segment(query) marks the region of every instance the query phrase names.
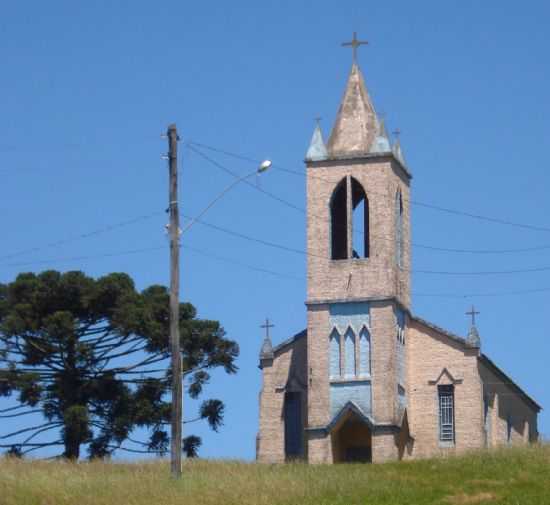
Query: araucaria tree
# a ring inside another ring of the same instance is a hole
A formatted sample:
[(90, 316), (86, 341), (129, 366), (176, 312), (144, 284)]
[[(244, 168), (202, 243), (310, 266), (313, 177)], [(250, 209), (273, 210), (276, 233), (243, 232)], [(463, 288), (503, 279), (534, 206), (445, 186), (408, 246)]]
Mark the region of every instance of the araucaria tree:
[[(46, 271), (40, 274), (27, 273), (19, 275), (14, 282), (0, 286), (0, 396), (15, 396), (16, 405), (0, 409), (0, 427), (7, 424), (1, 418), (17, 419), (19, 428), (6, 431), (0, 428), (0, 446), (16, 456), (49, 446), (59, 446), (63, 456), (77, 460), (85, 447), (89, 457), (104, 457), (119, 449), (163, 454), (169, 446), (170, 396), (168, 290), (162, 286), (152, 286), (138, 293), (132, 280), (127, 274), (114, 273), (94, 280), (78, 271), (63, 273)], [(235, 361), (239, 351), (236, 343), (225, 338), (219, 322), (197, 319), (195, 307), (188, 303), (181, 303), (180, 308), (181, 351), (185, 391), (193, 398), (199, 397), (212, 369), (220, 366), (228, 373), (236, 373)], [(205, 419), (216, 431), (223, 421), (224, 405), (220, 400), (211, 399), (202, 402), (198, 416), (185, 422)], [(184, 451), (190, 456), (195, 456), (201, 440), (193, 435), (184, 438)], [(147, 440), (135, 440), (132, 433), (137, 428), (146, 428)], [(38, 414), (42, 422), (35, 421)]]

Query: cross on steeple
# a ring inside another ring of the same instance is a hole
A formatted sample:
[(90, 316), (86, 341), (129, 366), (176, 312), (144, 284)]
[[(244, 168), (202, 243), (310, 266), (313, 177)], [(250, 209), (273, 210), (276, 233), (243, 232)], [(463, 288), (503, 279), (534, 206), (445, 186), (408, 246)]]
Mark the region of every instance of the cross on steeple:
[(268, 339), (270, 339), (269, 330), (275, 326), (276, 325), (271, 324), (268, 318), (267, 317), (264, 324), (260, 326), (261, 328), (266, 330), (266, 334), (265, 338)]
[(353, 32), (353, 36), (352, 41), (343, 43), (342, 44), (343, 47), (352, 47), (353, 55), (353, 63), (356, 64), (357, 62), (357, 48), (362, 45), (367, 45), (369, 41), (361, 41), (357, 39), (357, 35), (356, 32)]
[(472, 319), (472, 326), (475, 326), (475, 316), (480, 314), (480, 312), (475, 310), (475, 308), (472, 304), (472, 307), (470, 311), (465, 313), (467, 314), (465, 315), (470, 315)]
[(396, 128), (393, 132), (392, 130), (393, 136), (394, 134), (396, 138), (399, 139), (401, 132), (402, 131), (398, 128)]

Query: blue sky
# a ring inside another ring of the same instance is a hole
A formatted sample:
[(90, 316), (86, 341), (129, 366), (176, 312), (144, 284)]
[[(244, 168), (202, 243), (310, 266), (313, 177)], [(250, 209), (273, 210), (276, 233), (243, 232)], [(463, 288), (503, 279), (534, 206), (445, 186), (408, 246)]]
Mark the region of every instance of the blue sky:
[[(377, 110), (384, 113), (390, 129), (401, 128), (403, 149), (413, 176), (412, 200), (550, 229), (548, 142), (550, 135), (548, 2), (456, 2), (290, 1), (167, 2), (4, 2), (0, 24), (0, 189), (1, 243), (0, 282), (9, 282), (21, 271), (81, 269), (94, 277), (118, 270), (130, 273), (140, 289), (154, 283), (168, 284), (168, 246), (164, 231), (167, 196), (166, 142), (159, 137), (173, 121), (180, 132), (181, 211), (194, 216), (233, 179), (183, 145), (190, 140), (258, 159), (270, 157), (277, 166), (303, 172), (303, 160), (317, 115), (321, 115), (325, 137), (329, 133), (351, 64), (351, 52), (339, 46), (356, 32), (371, 45), (359, 50), (359, 62)], [(184, 245), (293, 278), (263, 273), (184, 249), (182, 255), (182, 299), (193, 301), (202, 316), (221, 320), (229, 335), (240, 343), (239, 374), (229, 377), (216, 373), (207, 393), (226, 402), (225, 426), (217, 435), (200, 426), (192, 431), (204, 437), (203, 456), (249, 458), (254, 456), (260, 374), (256, 362), (262, 334), (259, 326), (267, 315), (274, 321), (274, 341), (280, 341), (305, 327), (305, 257), (244, 240), (197, 224), (184, 238)], [(481, 312), (478, 324), (485, 352), (546, 408), (550, 403), (546, 371), (550, 347), (548, 324), (550, 291), (487, 297), (419, 296), (438, 294), (504, 293), (550, 288), (550, 272), (450, 276), (413, 273), (413, 312), (461, 335), (469, 330), (465, 312), (473, 301)], [(550, 246), (550, 233), (480, 221), (412, 205), (413, 242), (454, 249), (510, 249)], [(305, 246), (304, 214), (241, 184), (207, 214), (205, 221), (302, 251)], [(413, 269), (461, 272), (515, 270), (550, 266), (549, 249), (518, 253), (484, 254), (438, 252), (414, 247)], [(275, 169), (262, 176), (260, 186), (301, 208), (305, 205), (304, 177)], [(252, 163), (203, 150), (220, 164), (242, 175), (255, 168)], [(154, 213), (153, 217), (84, 238), (77, 236)], [(550, 415), (543, 410), (539, 429), (550, 436)], [(155, 246), (157, 251), (105, 256)], [(36, 247), (33, 252), (4, 257)], [(186, 399), (188, 413), (196, 405)]]

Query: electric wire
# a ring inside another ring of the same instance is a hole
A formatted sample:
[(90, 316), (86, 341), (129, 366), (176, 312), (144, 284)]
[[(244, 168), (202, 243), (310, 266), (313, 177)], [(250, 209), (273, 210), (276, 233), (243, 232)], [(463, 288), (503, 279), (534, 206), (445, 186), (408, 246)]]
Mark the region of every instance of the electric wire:
[[(248, 263), (197, 248), (183, 243), (182, 248), (203, 256), (227, 263), (233, 264), (247, 269), (285, 279), (300, 281), (305, 281), (305, 277), (290, 274), (252, 265)], [(202, 220), (195, 220), (199, 225), (245, 240), (306, 257), (310, 256), (325, 259), (324, 256), (315, 255), (303, 250), (286, 246), (281, 244), (261, 239)], [(13, 263), (9, 266), (25, 266), (29, 265), (70, 261), (77, 261), (129, 255), (162, 250), (166, 250), (167, 246), (157, 246), (151, 247), (90, 255), (76, 256), (24, 262)], [(549, 292), (550, 287), (500, 292), (474, 293), (459, 294), (455, 293), (431, 293), (413, 292), (414, 296), (422, 297), (451, 298), (459, 299), (479, 297), (493, 297), (510, 296)], [(444, 275), (481, 275), (523, 273), (525, 270), (478, 272), (447, 272), (416, 270), (412, 269), (409, 273), (426, 273)], [(549, 266), (535, 269), (527, 269), (528, 272), (535, 272), (545, 270), (550, 270)], [(190, 216), (182, 214), (182, 217), (189, 220), (194, 219)]]
[[(481, 220), (497, 224), (515, 227), (537, 231), (550, 232), (550, 227), (541, 226), (517, 222), (493, 217), (480, 214), (466, 212), (416, 200), (408, 199), (411, 204), (446, 213), (458, 215), (474, 219)], [(234, 153), (205, 144), (189, 140), (186, 144), (200, 147), (241, 160), (251, 162), (257, 163), (258, 161), (252, 158)], [(273, 166), (281, 171), (304, 177), (307, 175), (297, 170), (293, 170), (275, 163)], [(328, 181), (328, 179), (316, 175), (311, 177), (321, 180)], [(543, 248), (550, 248), (549, 246)]]
[(0, 263), (20, 255), (36, 252), (49, 248), (55, 247), (95, 236), (115, 230), (141, 222), (145, 221), (157, 216), (164, 214), (164, 211), (158, 211), (147, 214), (138, 216), (134, 218), (103, 227), (92, 231), (71, 237), (42, 245), (0, 256)]
[[(442, 252), (453, 253), (482, 254), (488, 255), (493, 254), (506, 254), (528, 252), (532, 252), (550, 249), (550, 245), (511, 249), (470, 249), (441, 247), (417, 243), (411, 240), (411, 245), (416, 248)], [(197, 154), (208, 162), (235, 177), (239, 177), (239, 175), (199, 150), (194, 146), (198, 143), (188, 141), (187, 146), (191, 151)], [(279, 202), (306, 215), (306, 210), (284, 199), (249, 182), (249, 185)], [(305, 177), (305, 174), (293, 170), (282, 168), (278, 165), (274, 165), (275, 168)], [(232, 156), (245, 161), (256, 162), (251, 158), (234, 154)], [(371, 234), (372, 238), (389, 241), (393, 241), (393, 238), (379, 236)], [(322, 216), (312, 215), (323, 221), (328, 223), (328, 220)], [(325, 181), (334, 182), (318, 176), (311, 176)], [(364, 230), (354, 230), (355, 233), (364, 234)], [(228, 151), (218, 150), (223, 154), (229, 155)], [(210, 147), (213, 151), (215, 148)]]

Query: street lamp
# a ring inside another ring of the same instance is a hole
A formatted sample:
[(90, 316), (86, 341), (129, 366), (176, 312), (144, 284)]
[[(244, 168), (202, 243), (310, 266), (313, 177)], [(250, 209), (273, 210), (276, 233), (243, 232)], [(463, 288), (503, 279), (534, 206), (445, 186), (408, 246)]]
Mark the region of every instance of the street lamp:
[(169, 173), (170, 177), (169, 202), (170, 224), (168, 228), (170, 235), (170, 300), (169, 304), (170, 348), (172, 375), (171, 446), (171, 473), (176, 478), (180, 478), (182, 471), (181, 464), (183, 408), (182, 367), (179, 330), (179, 236), (187, 231), (213, 206), (226, 194), (238, 184), (249, 178), (268, 170), (273, 163), (269, 160), (263, 160), (254, 171), (236, 179), (220, 193), (197, 215), (180, 231), (179, 226), (179, 215), (177, 193), (177, 145), (178, 137), (175, 125), (170, 125), (167, 134), (169, 142)]
[(203, 215), (221, 199), (232, 189), (237, 185), (242, 182), (252, 177), (262, 173), (268, 170), (272, 165), (272, 161), (267, 159), (262, 161), (259, 165), (254, 171), (236, 179), (217, 195), (198, 215), (191, 219), (191, 221), (182, 229), (181, 234), (183, 234), (191, 228)]

